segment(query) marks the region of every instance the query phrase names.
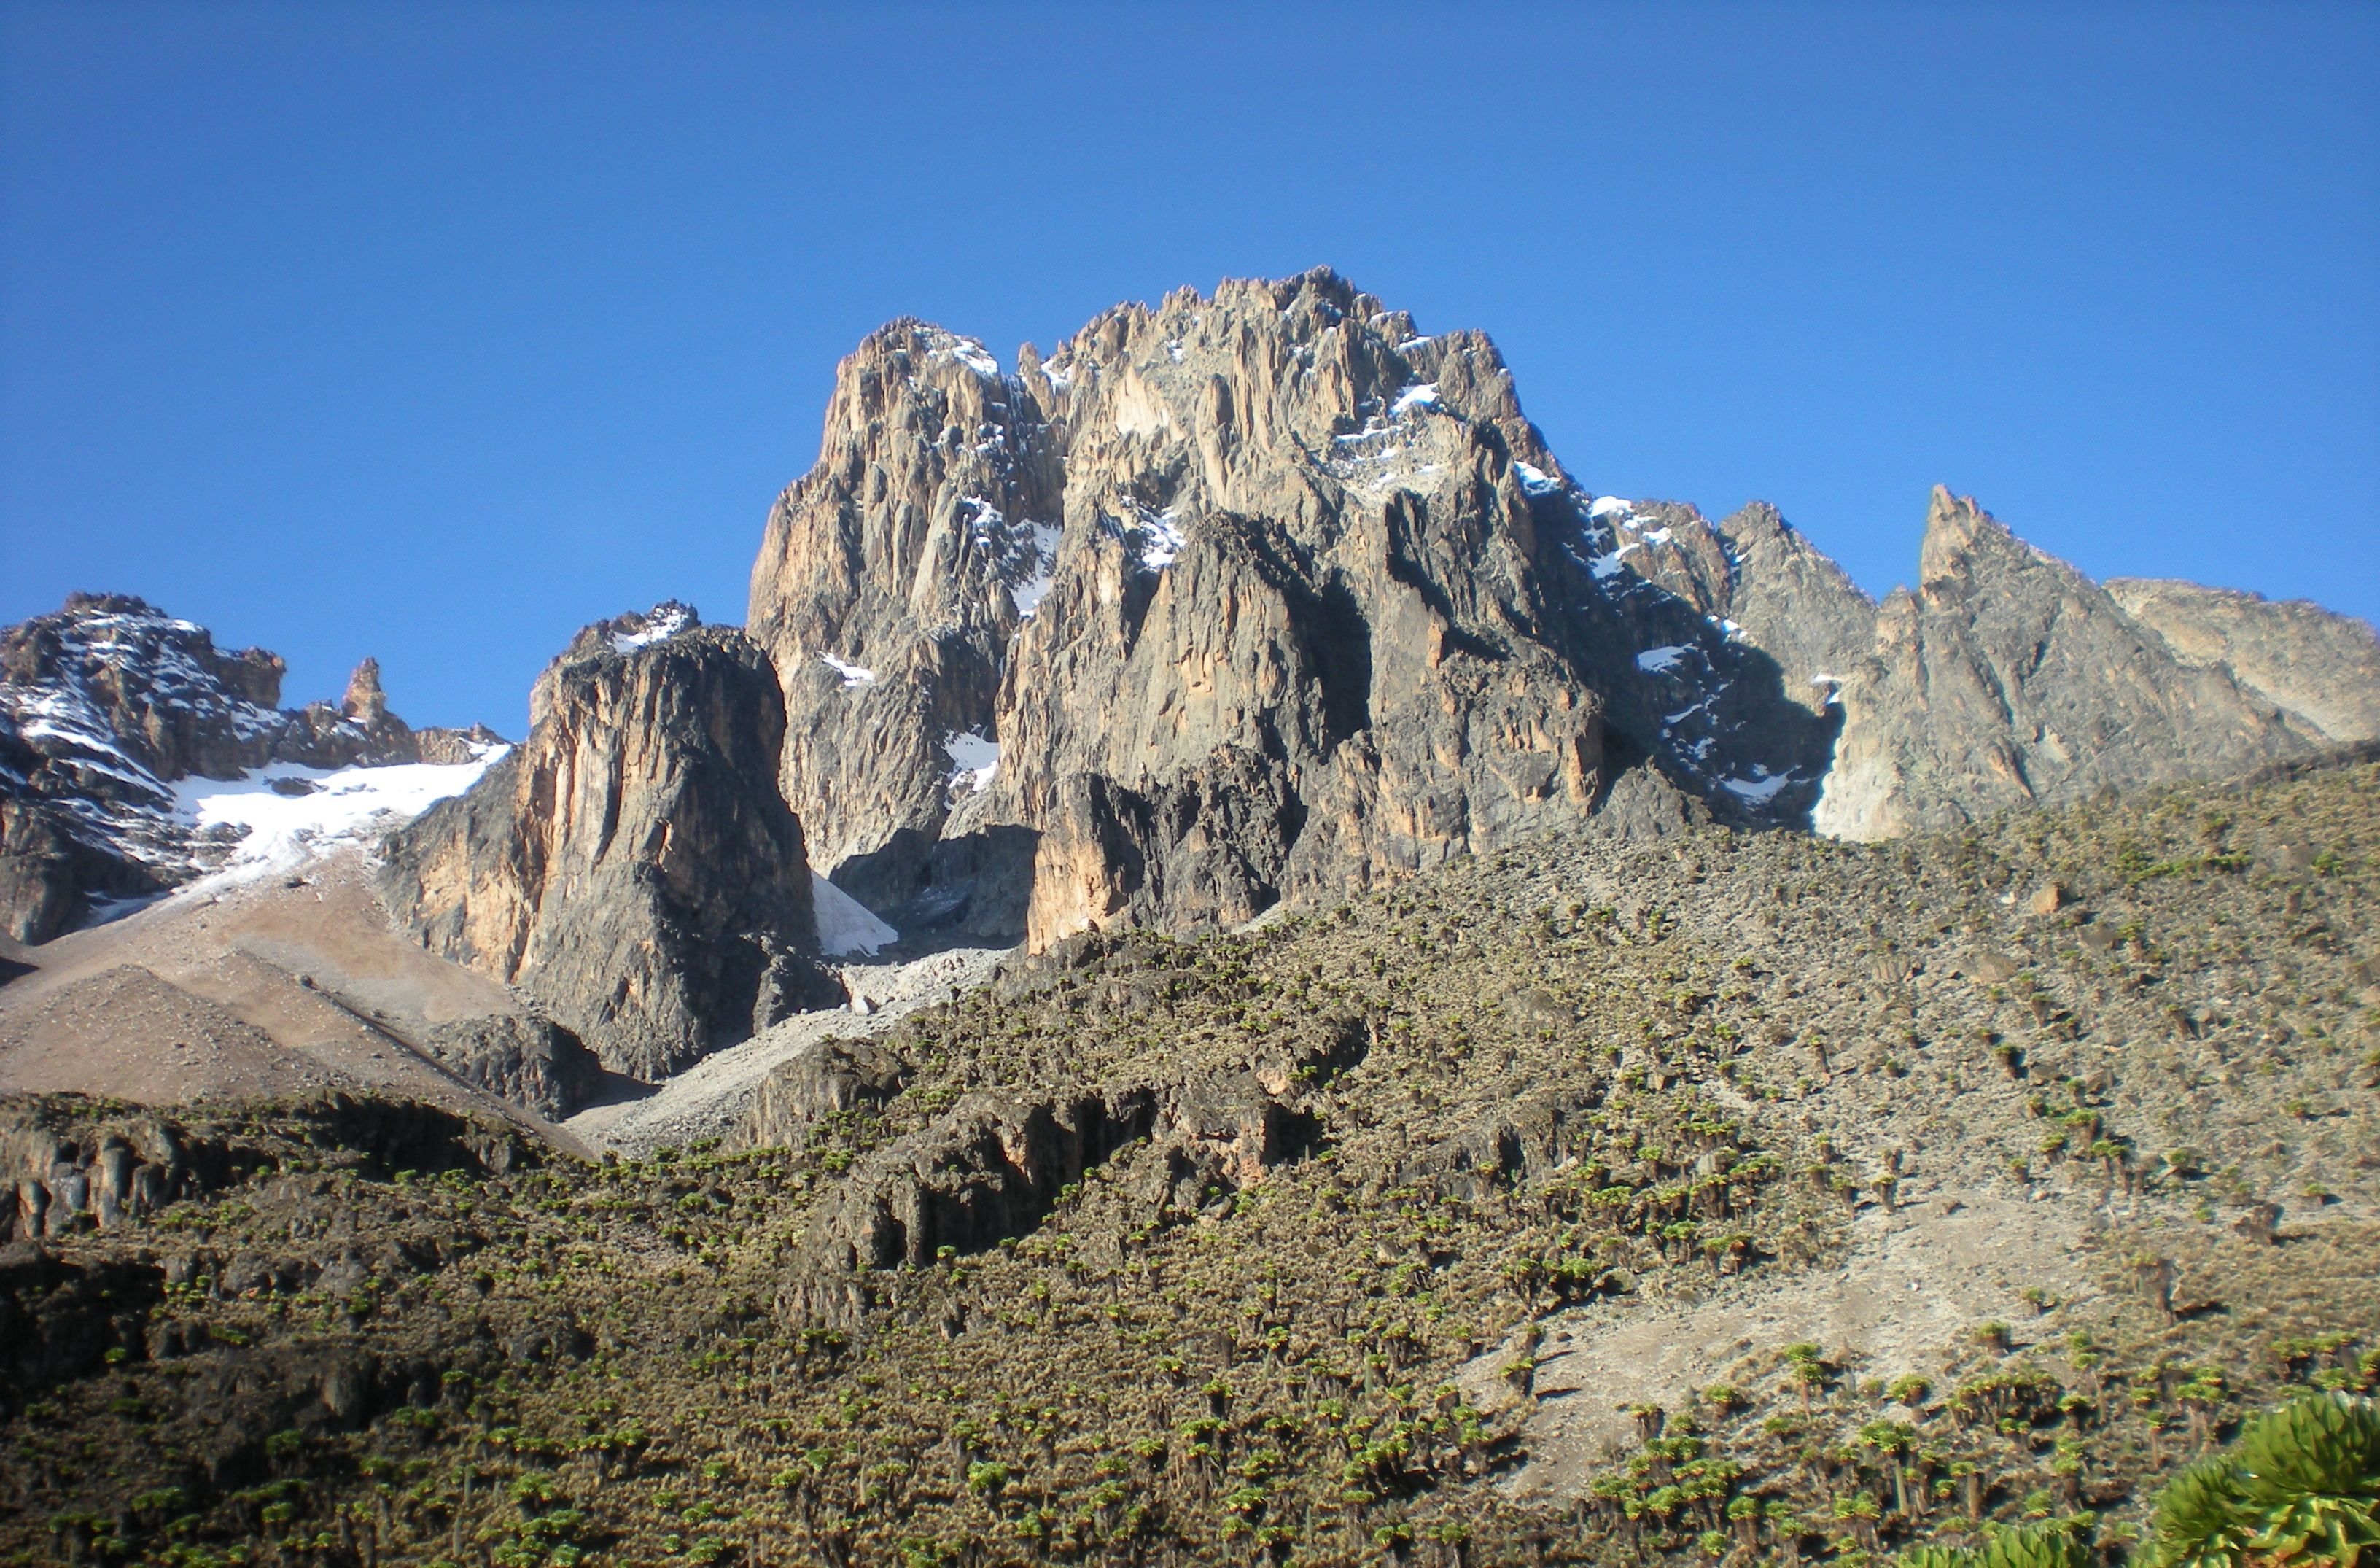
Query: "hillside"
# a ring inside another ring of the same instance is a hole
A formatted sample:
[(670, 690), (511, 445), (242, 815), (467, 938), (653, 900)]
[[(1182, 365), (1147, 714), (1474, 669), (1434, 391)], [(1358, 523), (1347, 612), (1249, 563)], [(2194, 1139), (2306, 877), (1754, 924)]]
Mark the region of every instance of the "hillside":
[(2380, 884), (2380, 762), (2366, 752), (2234, 782), (2117, 794), (1881, 845), (1590, 819), (1232, 933), (1079, 935), (865, 1042), (808, 1051), (777, 1071), (731, 1136), (646, 1160), (580, 1161), (455, 1113), (354, 1098), (161, 1112), (63, 1096), (9, 1101), (5, 1153), (24, 1184), (0, 1264), (0, 1542), (25, 1562), (1548, 1562), (1837, 1560), (2022, 1516), (2073, 1517), (2111, 1548), (2141, 1519), (2148, 1486), (2291, 1382), (2370, 1388), (2380, 1377), (2370, 1260), (2380, 1254), (2380, 984), (2368, 939)]

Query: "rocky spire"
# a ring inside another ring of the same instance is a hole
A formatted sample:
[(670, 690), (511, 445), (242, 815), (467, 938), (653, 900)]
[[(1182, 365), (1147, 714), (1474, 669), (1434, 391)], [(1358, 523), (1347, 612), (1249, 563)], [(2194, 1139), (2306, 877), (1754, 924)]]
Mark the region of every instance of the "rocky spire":
[(2066, 799), (2097, 789), (2231, 772), (2313, 749), (2316, 742), (2245, 688), (2222, 663), (2190, 664), (2077, 569), (2024, 543), (1973, 501), (1937, 485), (1930, 498), (1916, 590), (1899, 590), (1879, 607), (1874, 645), (1843, 683), (1844, 728), (1814, 824), (1824, 833), (1871, 839), (1955, 823), (2007, 808)]
[(382, 687), (380, 666), (376, 658), (367, 656), (357, 666), (351, 675), (341, 704), (341, 713), (368, 730), (377, 726), (388, 716), (388, 705)]

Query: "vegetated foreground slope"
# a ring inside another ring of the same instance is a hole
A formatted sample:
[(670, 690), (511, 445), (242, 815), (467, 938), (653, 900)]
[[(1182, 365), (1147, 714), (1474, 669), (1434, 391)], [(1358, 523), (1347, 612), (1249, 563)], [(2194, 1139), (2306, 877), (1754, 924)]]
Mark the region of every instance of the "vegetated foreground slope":
[[(2025, 1515), (2070, 1518), (2112, 1553), (2151, 1485), (2293, 1380), (2370, 1388), (2379, 1376), (2372, 906), (2380, 886), (2380, 767), (2370, 757), (2248, 784), (2186, 787), (1878, 847), (1705, 830), (1633, 845), (1584, 831), (1414, 879), (1345, 906), (1224, 938), (1087, 937), (888, 1036), (785, 1068), (739, 1148), (582, 1166), (442, 1113), (363, 1101), (232, 1111), (168, 1126), (137, 1108), (64, 1099), (12, 1102), (10, 1172), (47, 1171), (0, 1262), (0, 1542), (19, 1560), (410, 1562), (1581, 1562), (1837, 1559)], [(1562, 1423), (1602, 1385), (1550, 1351), (1639, 1316), (1697, 1328), (1870, 1268), (1962, 1197), (2079, 1237), (2054, 1290), (2012, 1275), (2002, 1310), (1946, 1333), (1845, 1343), (1781, 1316), (1692, 1394), (1633, 1412), (1608, 1453)]]

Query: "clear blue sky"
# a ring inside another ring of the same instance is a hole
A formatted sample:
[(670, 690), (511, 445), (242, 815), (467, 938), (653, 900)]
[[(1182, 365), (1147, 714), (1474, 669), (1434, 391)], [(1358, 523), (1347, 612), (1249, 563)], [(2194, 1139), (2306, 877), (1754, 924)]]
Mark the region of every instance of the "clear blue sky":
[(289, 700), (333, 694), (358, 656), (377, 653), (400, 713), (518, 730), (532, 676), (580, 623), (673, 593), (735, 622), (769, 502), (812, 461), (833, 361), (880, 320), (916, 313), (985, 338), (1005, 362), (1117, 300), (1328, 262), (1432, 329), (1488, 329), (1563, 462), (1598, 492), (1692, 500), (1714, 514), (1766, 497), (1878, 593), (1912, 574), (1926, 486), (1942, 480), (2093, 574), (2183, 575), (2380, 616), (2380, 6), (1159, 7), (586, 6), (51, 6), (0, 2), (0, 622), (42, 611), (79, 586), (133, 591), (290, 660)]

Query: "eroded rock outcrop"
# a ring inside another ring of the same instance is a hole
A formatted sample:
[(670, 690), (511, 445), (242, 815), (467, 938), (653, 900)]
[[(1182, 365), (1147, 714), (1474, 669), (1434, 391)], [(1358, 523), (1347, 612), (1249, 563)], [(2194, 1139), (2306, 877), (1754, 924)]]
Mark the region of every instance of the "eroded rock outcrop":
[(601, 1064), (574, 1033), (534, 1013), (491, 1014), (456, 1019), (431, 1027), (423, 1045), (428, 1053), (462, 1081), (552, 1121), (558, 1121), (588, 1104), (601, 1083)]
[[(146, 1110), (70, 1095), (0, 1097), (0, 1243), (67, 1236), (82, 1228), (106, 1229), (140, 1223), (175, 1200), (224, 1188), (273, 1163), (269, 1152), (215, 1123), (187, 1124)], [(372, 1155), (381, 1170), (464, 1167), (502, 1173), (534, 1157), (516, 1130), (415, 1102), (373, 1100), (331, 1092), (283, 1108), (279, 1114), (331, 1141)]]
[[(1030, 1097), (1006, 1090), (970, 1094), (920, 1129), (869, 1152), (851, 1172), (812, 1221), (788, 1265), (779, 1307), (796, 1318), (848, 1321), (876, 1302), (875, 1271), (931, 1264), (943, 1250), (963, 1256), (1027, 1233), (1050, 1211), (1062, 1189), (1133, 1148), (1128, 1190), (1153, 1224), (1212, 1211), (1286, 1161), (1303, 1159), (1321, 1146), (1326, 1129), (1304, 1096), (1310, 1084), (1360, 1064), (1369, 1049), (1365, 1024), (1344, 1017), (1315, 1020), (1245, 1066)], [(778, 1070), (791, 1086), (802, 1065)], [(868, 1065), (880, 1078), (884, 1063)]]
[(1875, 648), (1848, 673), (1840, 694), (1847, 719), (1814, 825), (1834, 835), (1868, 839), (1948, 826), (2007, 808), (2062, 801), (2107, 786), (2124, 787), (2235, 772), (2314, 750), (2321, 742), (2216, 661), (2186, 662), (2165, 638), (2127, 614), (2116, 598), (2072, 567), (2027, 546), (1972, 501), (1937, 487), (1931, 501), (1917, 590), (1897, 591), (1878, 608)]
[(826, 1117), (855, 1111), (877, 1109), (891, 1101), (909, 1081), (914, 1070), (897, 1053), (863, 1039), (826, 1040), (772, 1070), (762, 1081), (736, 1135), (738, 1147), (799, 1146), (811, 1127)]
[(1876, 604), (1771, 507), (1755, 502), (1714, 523), (1691, 506), (1595, 494), (1569, 478), (1527, 421), (1494, 346), (1475, 332), (1431, 336), (1328, 271), (1109, 310), (1043, 359), (1028, 344), (1006, 374), (979, 342), (909, 320), (875, 333), (840, 368), (819, 465), (778, 499), (752, 578), (750, 632), (776, 655), (795, 722), (783, 777), (822, 872), (905, 929), (956, 928), (1049, 945), (1082, 930), (1142, 922), (1181, 929), (1243, 920), (1285, 899), (1319, 899), (1623, 803), (1643, 832), (1697, 816), (1875, 837), (2097, 787), (2204, 776), (2380, 730), (2380, 658), (2368, 628), (2320, 611), (2174, 585), (2096, 585), (2020, 543), (1970, 504), (1936, 495), (1919, 590)]
[(674, 603), (587, 627), (536, 684), (530, 735), (466, 794), (441, 803), (387, 840), (378, 886), (395, 922), (433, 952), (516, 986), (614, 1069), (647, 1078), (665, 1075), (807, 1006), (842, 1001), (841, 990), (820, 971), (802, 828), (776, 788), (785, 722), (775, 672), (765, 652), (733, 629), (698, 626), (691, 611)]

